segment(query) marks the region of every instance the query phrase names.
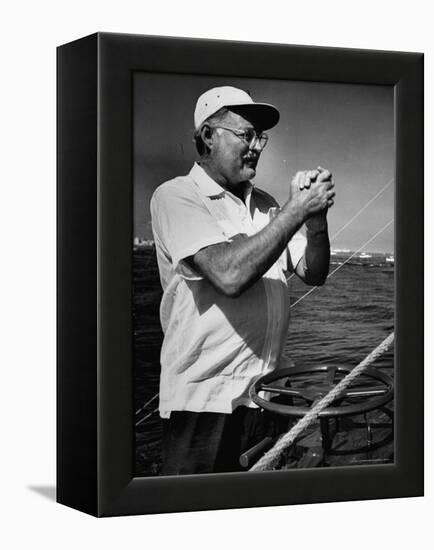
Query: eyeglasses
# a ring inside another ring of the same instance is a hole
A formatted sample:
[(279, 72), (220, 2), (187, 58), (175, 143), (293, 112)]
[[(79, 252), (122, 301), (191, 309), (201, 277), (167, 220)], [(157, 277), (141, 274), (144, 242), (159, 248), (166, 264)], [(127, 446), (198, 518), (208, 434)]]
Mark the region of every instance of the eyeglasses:
[(242, 131), (238, 131), (231, 128), (220, 126), (213, 126), (213, 128), (220, 128), (232, 132), (236, 136), (243, 141), (252, 149), (259, 143), (260, 150), (264, 149), (268, 141), (268, 136), (265, 132), (258, 133), (252, 128)]

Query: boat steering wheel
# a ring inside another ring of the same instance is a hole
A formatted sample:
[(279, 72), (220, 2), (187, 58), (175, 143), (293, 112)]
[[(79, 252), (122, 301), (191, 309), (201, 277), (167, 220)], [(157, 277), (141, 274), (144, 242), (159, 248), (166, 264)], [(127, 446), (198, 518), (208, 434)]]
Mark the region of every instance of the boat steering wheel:
[[(307, 366), (295, 366), (287, 368), (279, 369), (257, 379), (250, 389), (250, 396), (254, 403), (268, 411), (283, 415), (301, 417), (310, 411), (310, 407), (333, 389), (352, 369), (346, 367), (324, 366), (311, 367)], [(384, 405), (393, 398), (393, 381), (391, 377), (372, 367), (367, 367), (339, 397), (328, 407), (318, 414), (319, 419), (326, 418), (355, 415), (376, 409)]]

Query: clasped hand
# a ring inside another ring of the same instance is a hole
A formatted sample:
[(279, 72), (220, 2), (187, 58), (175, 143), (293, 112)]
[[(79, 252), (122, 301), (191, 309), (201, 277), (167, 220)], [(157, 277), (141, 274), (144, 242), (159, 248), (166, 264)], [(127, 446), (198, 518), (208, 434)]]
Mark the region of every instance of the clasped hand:
[(333, 189), (334, 185), (331, 172), (319, 166), (317, 169), (313, 170), (297, 172), (290, 185), (290, 201), (293, 202), (302, 209), (304, 219), (306, 219), (321, 213), (326, 213), (329, 207), (333, 206), (335, 193)]

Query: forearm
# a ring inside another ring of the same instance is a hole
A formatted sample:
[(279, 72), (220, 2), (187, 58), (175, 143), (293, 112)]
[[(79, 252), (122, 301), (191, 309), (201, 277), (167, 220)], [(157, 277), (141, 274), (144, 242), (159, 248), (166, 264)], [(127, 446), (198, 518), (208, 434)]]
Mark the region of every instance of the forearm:
[(322, 285), (326, 281), (329, 270), (330, 258), (330, 245), (328, 233), (327, 221), (325, 215), (321, 215), (314, 219), (309, 220), (306, 224), (306, 231), (307, 243), (302, 265), (302, 274), (298, 273), (307, 284), (314, 285)]
[(303, 217), (300, 209), (288, 202), (271, 222), (255, 235), (247, 237), (240, 236), (229, 243), (223, 243), (208, 247), (198, 252), (193, 259), (194, 266), (219, 290), (229, 296), (236, 297), (262, 277), (277, 260), (284, 250), (290, 240), (303, 223)]

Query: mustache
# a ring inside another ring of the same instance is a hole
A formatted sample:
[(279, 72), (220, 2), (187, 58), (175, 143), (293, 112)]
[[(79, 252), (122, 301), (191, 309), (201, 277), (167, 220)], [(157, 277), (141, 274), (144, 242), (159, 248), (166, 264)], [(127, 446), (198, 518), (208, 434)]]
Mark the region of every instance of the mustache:
[(259, 159), (259, 154), (251, 152), (250, 152), (243, 157), (243, 160), (248, 162), (252, 161), (257, 162)]

